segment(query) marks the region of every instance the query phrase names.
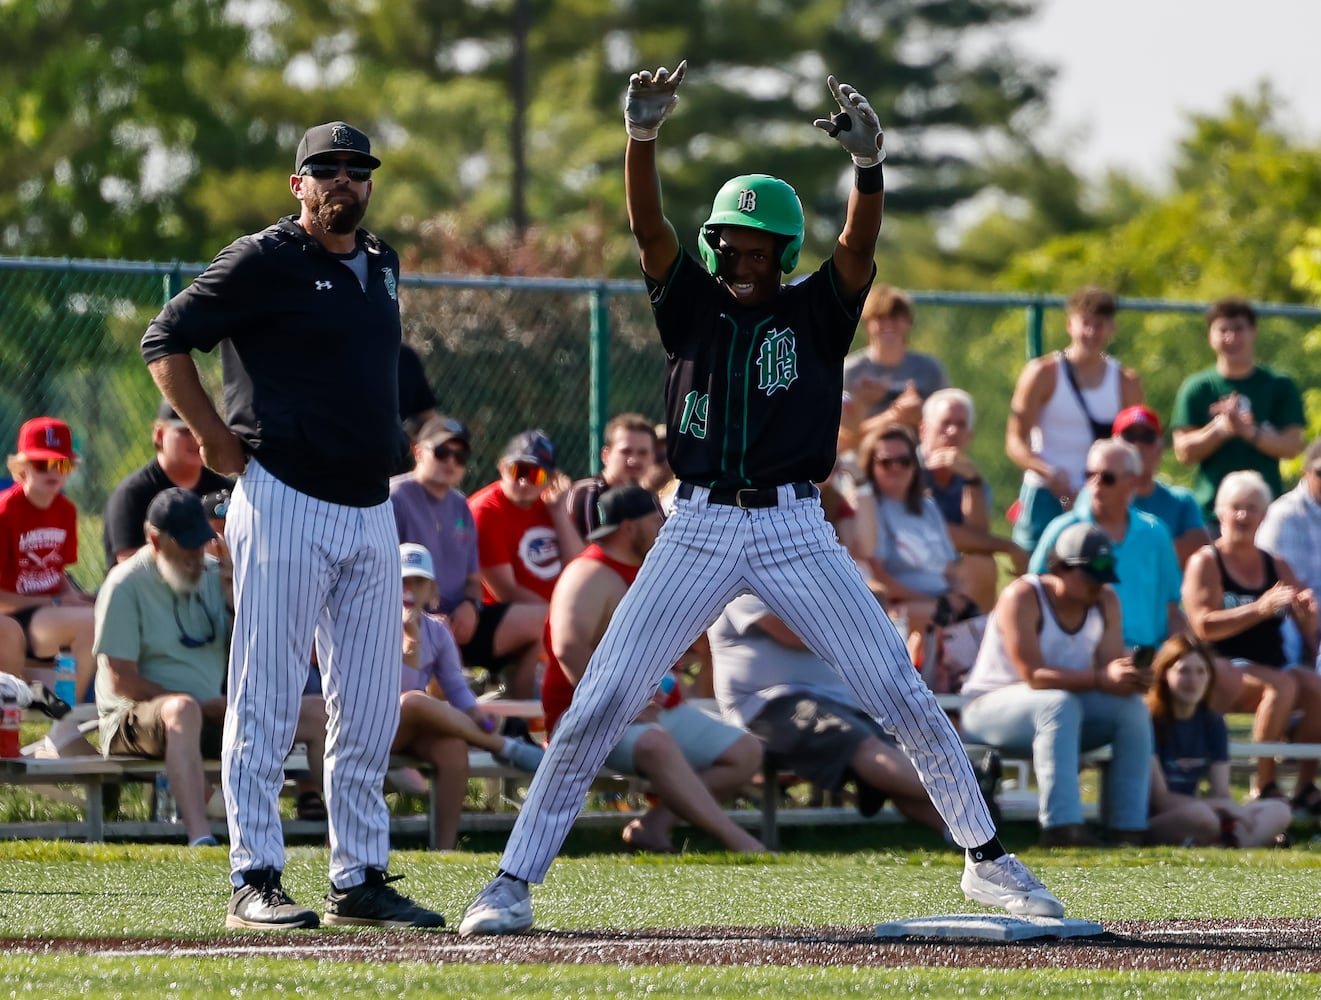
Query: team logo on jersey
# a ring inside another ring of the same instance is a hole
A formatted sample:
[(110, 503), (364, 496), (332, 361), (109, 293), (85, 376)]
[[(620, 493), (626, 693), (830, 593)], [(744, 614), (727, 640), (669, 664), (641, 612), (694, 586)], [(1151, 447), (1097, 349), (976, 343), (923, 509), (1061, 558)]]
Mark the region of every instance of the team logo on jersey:
[(795, 338), (792, 330), (771, 329), (760, 346), (756, 362), (759, 374), (758, 388), (769, 396), (781, 389), (787, 389), (798, 378), (798, 363)]
[(757, 197), (756, 190), (746, 188), (739, 191), (737, 206), (738, 211), (751, 214), (756, 212)]
[(333, 288), (333, 282), (326, 280), (317, 280), (315, 283), (315, 287), (317, 291), (329, 290)]
[(520, 539), (518, 546), (518, 558), (523, 565), (532, 575), (541, 580), (554, 580), (561, 572), (561, 562), (558, 539), (553, 528), (544, 526), (534, 526), (527, 529)]
[(397, 284), (393, 272), (389, 267), (382, 268), (383, 278), (387, 292), (391, 299), (397, 301)]

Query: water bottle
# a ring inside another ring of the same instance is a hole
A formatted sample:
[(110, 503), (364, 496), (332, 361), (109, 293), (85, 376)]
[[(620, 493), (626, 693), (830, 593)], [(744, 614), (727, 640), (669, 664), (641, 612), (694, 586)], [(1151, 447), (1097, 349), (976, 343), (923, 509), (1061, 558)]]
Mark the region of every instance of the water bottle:
[(160, 771), (155, 774), (154, 791), (154, 810), (153, 817), (156, 822), (174, 823), (178, 822), (177, 806), (173, 795), (170, 790), (167, 771)]
[(20, 758), (20, 736), (21, 710), (16, 700), (9, 697), (5, 697), (2, 704), (0, 719), (0, 758)]
[(72, 707), (76, 704), (76, 660), (69, 646), (61, 646), (55, 658), (54, 665), (54, 695)]
[(662, 708), (672, 708), (678, 705), (683, 699), (682, 691), (678, 686), (677, 680), (672, 672), (666, 674), (662, 679), (654, 696), (655, 702)]

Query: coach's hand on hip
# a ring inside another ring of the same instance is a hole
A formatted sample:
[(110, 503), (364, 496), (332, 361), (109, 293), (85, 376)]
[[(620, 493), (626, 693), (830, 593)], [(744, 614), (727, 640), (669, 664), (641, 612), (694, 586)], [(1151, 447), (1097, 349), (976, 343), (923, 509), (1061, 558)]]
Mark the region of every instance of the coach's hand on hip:
[(201, 441), (201, 455), (206, 466), (223, 475), (235, 476), (243, 472), (247, 463), (247, 453), (239, 436), (231, 430), (227, 429), (222, 433)]

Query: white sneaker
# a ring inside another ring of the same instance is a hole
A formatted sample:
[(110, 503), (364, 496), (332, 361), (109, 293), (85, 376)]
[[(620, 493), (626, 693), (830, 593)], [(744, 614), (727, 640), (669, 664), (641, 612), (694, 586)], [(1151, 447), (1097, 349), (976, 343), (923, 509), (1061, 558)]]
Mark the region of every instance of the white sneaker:
[(999, 907), (1014, 915), (1062, 918), (1064, 907), (1014, 854), (1006, 854), (997, 859), (976, 863), (967, 856), (961, 882), (962, 890), (967, 898), (985, 905)]
[(527, 930), (534, 924), (528, 884), (520, 880), (501, 875), (491, 881), (465, 910), (458, 930), (459, 936), (511, 934)]

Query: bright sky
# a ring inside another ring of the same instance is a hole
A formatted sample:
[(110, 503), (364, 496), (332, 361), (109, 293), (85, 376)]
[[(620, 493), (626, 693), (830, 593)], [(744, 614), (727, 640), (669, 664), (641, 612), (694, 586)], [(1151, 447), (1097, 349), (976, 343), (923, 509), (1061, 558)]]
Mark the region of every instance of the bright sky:
[(1176, 139), (1186, 133), (1186, 113), (1219, 113), (1230, 95), (1254, 92), (1257, 82), (1267, 78), (1286, 102), (1283, 120), (1300, 139), (1321, 142), (1321, 114), (1316, 52), (1321, 33), (1321, 3), (1316, 0), (1039, 0), (1037, 16), (1011, 34), (1019, 48), (1059, 68), (1052, 92), (1052, 139), (1070, 140), (1064, 148), (1075, 166), (1090, 174), (1089, 163), (1123, 168), (1150, 182), (1164, 180)]

